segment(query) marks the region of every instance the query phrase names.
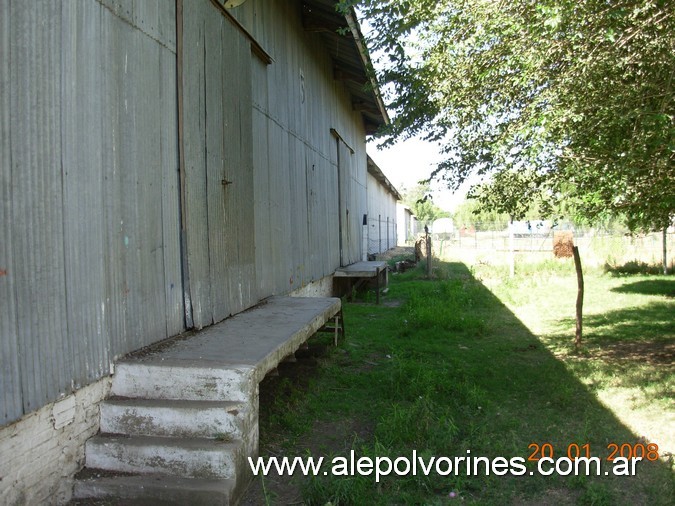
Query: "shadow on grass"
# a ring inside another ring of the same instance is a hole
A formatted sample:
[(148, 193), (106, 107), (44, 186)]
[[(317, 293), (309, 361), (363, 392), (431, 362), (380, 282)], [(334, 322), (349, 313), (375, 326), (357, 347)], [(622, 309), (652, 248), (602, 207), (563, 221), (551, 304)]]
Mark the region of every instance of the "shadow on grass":
[(612, 289), (612, 291), (620, 293), (637, 294), (648, 295), (665, 296), (670, 298), (675, 297), (675, 279), (654, 279), (648, 280), (637, 281), (633, 283), (623, 285)]
[[(607, 461), (610, 443), (634, 445), (640, 441), (582, 382), (531, 333), (525, 325), (462, 264), (444, 264), (442, 280), (424, 281), (421, 269), (392, 277), (388, 298), (405, 301), (401, 306), (346, 304), (347, 341), (317, 361), (320, 369), (311, 382), (298, 381), (299, 392), (288, 409), (278, 402), (278, 391), (260, 395), (275, 405), (260, 405), (266, 419), (282, 418), (286, 430), (273, 423), (261, 424), (261, 455), (305, 456), (307, 447), (317, 451), (314, 441), (329, 438), (325, 427), (365, 427), (369, 429), (345, 436), (344, 441), (328, 445), (327, 458), (338, 448), (351, 448), (358, 456), (411, 457), (413, 450), (425, 458), (478, 456), (528, 459), (534, 448), (550, 444), (555, 457), (567, 456), (570, 445), (589, 445), (592, 456), (600, 457), (609, 476), (540, 476), (534, 462), (527, 462), (527, 473), (521, 476), (467, 473), (465, 464), (450, 475), (421, 476), (389, 474), (376, 484), (373, 476), (294, 476), (293, 485), (304, 490), (303, 501), (310, 504), (452, 504), (456, 498), (482, 504), (670, 504), (673, 496), (672, 477), (667, 465), (658, 461), (638, 464), (638, 478), (610, 476), (612, 467)], [(279, 490), (265, 490), (265, 496), (284, 497), (283, 487), (292, 481), (277, 479)], [(634, 318), (633, 314), (616, 315), (614, 323)], [(652, 308), (661, 317), (663, 308)]]
[[(675, 322), (672, 317), (673, 305), (667, 302), (655, 301), (642, 306), (608, 311), (604, 313), (584, 316), (583, 350), (579, 353), (572, 349), (568, 335), (551, 336), (565, 353), (570, 355), (572, 368), (581, 377), (587, 378), (601, 376), (605, 382), (617, 387), (638, 389), (642, 392), (643, 404), (648, 403), (665, 403), (664, 408), (667, 409), (667, 400), (675, 398), (671, 387), (672, 383), (675, 359)], [(574, 319), (565, 319), (560, 322), (567, 327), (574, 326)]]
[[(639, 261), (630, 261), (620, 265), (615, 265), (605, 264), (604, 271), (616, 276), (642, 274), (659, 275), (663, 275), (663, 266), (659, 264), (650, 264)], [(672, 273), (672, 267), (668, 270)]]
[[(675, 363), (675, 323), (672, 304), (664, 302), (654, 302), (640, 307), (609, 311), (601, 314), (585, 315), (583, 321), (585, 346), (591, 349), (593, 355), (608, 360), (628, 360), (639, 364), (668, 365)], [(574, 326), (574, 319), (563, 319), (562, 323), (568, 326)]]

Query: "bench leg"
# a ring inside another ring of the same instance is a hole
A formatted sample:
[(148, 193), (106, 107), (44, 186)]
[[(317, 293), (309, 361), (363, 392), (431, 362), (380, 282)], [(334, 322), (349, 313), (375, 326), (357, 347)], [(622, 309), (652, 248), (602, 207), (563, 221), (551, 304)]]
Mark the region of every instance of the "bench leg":
[(339, 341), (339, 336), (344, 340), (346, 335), (345, 333), (344, 320), (342, 308), (341, 307), (339, 311), (334, 317), (334, 345), (337, 346)]
[(337, 346), (339, 342), (339, 338), (341, 337), (344, 339), (346, 335), (345, 331), (343, 313), (341, 307), (339, 312), (329, 319), (330, 323), (332, 320), (332, 325), (324, 325), (318, 332), (333, 332), (334, 340), (334, 345)]
[(343, 311), (341, 307), (340, 310), (338, 314), (340, 319), (340, 329), (341, 335), (343, 340), (346, 339), (345, 322), (343, 315)]
[(379, 305), (380, 303), (380, 273), (381, 269), (378, 267), (376, 270), (376, 304)]

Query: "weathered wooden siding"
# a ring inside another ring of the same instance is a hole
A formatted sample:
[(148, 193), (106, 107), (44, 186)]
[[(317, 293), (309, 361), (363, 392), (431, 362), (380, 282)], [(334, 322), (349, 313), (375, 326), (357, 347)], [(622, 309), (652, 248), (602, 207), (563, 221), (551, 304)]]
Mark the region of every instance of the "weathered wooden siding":
[(2, 47), (0, 59), (1, 107), (2, 240), (0, 259), (0, 299), (2, 369), (0, 423), (6, 423), (108, 373), (113, 358), (183, 330), (183, 314), (179, 246), (175, 74), (175, 16), (171, 2), (145, 2), (92, 0), (71, 2), (1, 0), (0, 9)]
[[(343, 254), (345, 264), (361, 260), (361, 219), (366, 210), (366, 171), (365, 134), (361, 116), (352, 110), (351, 100), (341, 84), (334, 80), (332, 63), (318, 34), (305, 32), (301, 24), (301, 2), (250, 0), (232, 12), (275, 61), (268, 66), (256, 59), (253, 64), (253, 103), (256, 269), (259, 294), (285, 293), (331, 274), (340, 266), (339, 245), (340, 241), (339, 194), (343, 194), (344, 221), (342, 235), (345, 242)], [(342, 192), (338, 180), (338, 149), (342, 154)], [(331, 134), (331, 129), (339, 134), (344, 143)]]
[(388, 189), (384, 186), (372, 175), (368, 174), (367, 198), (368, 200), (368, 253), (371, 254), (381, 253), (397, 245), (397, 217), (396, 204), (397, 200)]

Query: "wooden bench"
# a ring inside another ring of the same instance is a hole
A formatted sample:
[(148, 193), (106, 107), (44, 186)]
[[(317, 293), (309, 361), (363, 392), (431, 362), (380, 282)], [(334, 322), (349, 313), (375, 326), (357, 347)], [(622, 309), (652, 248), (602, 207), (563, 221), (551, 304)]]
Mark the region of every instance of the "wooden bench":
[(354, 291), (367, 282), (375, 281), (376, 287), (376, 303), (379, 304), (380, 300), (380, 291), (382, 287), (386, 287), (388, 283), (388, 272), (387, 263), (383, 261), (361, 261), (336, 270), (334, 277), (336, 281), (341, 280), (345, 280), (347, 285), (346, 290), (351, 298)]

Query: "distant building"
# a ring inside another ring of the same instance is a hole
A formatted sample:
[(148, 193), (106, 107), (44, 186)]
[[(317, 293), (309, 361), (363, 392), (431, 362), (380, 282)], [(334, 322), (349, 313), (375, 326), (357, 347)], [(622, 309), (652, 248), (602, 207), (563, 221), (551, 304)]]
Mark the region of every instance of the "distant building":
[(371, 158), (369, 156), (367, 161), (368, 173), (367, 198), (368, 205), (367, 228), (367, 253), (372, 255), (386, 251), (398, 245), (397, 212), (397, 202), (401, 199), (401, 195)]
[(431, 229), (432, 234), (438, 238), (444, 240), (449, 239), (453, 236), (454, 232), (454, 226), (452, 218), (439, 218), (433, 222)]
[(551, 230), (551, 222), (548, 220), (528, 220), (526, 221), (514, 221), (511, 226), (515, 237), (544, 237), (550, 234)]
[(399, 202), (396, 207), (397, 211), (397, 224), (398, 244), (399, 246), (412, 245), (414, 242), (416, 237), (420, 230), (419, 227), (419, 222), (412, 212), (410, 208)]

